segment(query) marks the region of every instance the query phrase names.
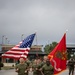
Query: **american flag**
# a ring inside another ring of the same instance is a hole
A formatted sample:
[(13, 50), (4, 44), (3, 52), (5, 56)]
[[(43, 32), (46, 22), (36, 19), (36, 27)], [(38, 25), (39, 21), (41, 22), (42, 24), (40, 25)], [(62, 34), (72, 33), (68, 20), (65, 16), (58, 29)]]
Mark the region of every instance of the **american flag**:
[(35, 35), (35, 33), (28, 36), (28, 37), (19, 43), (19, 44), (12, 48), (8, 51), (3, 54), (2, 55), (3, 58), (7, 58), (20, 59), (18, 58), (22, 57), (26, 59), (30, 50), (30, 48), (33, 42)]

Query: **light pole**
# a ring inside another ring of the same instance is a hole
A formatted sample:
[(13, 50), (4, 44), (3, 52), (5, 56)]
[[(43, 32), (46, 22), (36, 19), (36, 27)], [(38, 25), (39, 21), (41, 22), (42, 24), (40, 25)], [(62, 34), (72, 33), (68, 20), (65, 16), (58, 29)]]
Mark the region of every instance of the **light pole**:
[(5, 35), (3, 35), (2, 38), (2, 46), (4, 43), (4, 39)]
[(8, 40), (8, 45), (10, 42), (10, 40)]
[(7, 39), (9, 38), (5, 38), (6, 42), (5, 40), (5, 44), (7, 44)]
[(22, 33), (21, 38), (21, 42), (23, 39), (24, 33), (23, 35)]

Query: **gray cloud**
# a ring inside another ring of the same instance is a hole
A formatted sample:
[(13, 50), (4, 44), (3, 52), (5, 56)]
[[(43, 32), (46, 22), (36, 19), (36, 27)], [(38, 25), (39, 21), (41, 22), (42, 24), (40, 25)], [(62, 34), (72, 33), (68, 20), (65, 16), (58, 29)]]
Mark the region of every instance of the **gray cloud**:
[(1, 37), (0, 43), (2, 43), (2, 36), (5, 35), (7, 36), (10, 41), (11, 44), (17, 44), (21, 39), (21, 35), (24, 34), (23, 38), (35, 32), (37, 32), (37, 34), (38, 44), (42, 44), (44, 45), (48, 43), (49, 42), (55, 41), (59, 42), (63, 35), (66, 30), (67, 29), (68, 29), (67, 36), (67, 43), (75, 43), (74, 41), (75, 39), (75, 33), (74, 35), (75, 28), (74, 30), (75, 26), (75, 0), (0, 0), (0, 39)]

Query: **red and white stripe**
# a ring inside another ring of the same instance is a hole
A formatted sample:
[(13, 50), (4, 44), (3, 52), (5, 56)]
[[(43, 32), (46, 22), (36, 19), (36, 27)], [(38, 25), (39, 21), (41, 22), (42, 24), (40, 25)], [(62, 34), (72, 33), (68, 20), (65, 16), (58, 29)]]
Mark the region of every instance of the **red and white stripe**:
[(19, 59), (20, 57), (24, 57), (26, 59), (30, 50), (30, 48), (19, 48), (19, 47), (22, 42), (19, 43), (19, 44), (14, 47), (10, 50), (8, 51), (3, 54), (2, 55), (3, 58), (8, 58)]

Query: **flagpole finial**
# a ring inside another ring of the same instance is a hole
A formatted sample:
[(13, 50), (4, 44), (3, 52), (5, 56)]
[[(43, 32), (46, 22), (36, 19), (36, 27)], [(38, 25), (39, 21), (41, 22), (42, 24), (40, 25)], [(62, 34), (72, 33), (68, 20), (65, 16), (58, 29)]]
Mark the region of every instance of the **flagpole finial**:
[(37, 34), (37, 31), (35, 31), (35, 34)]
[(37, 32), (34, 33), (37, 34)]
[(68, 31), (68, 29), (66, 29), (66, 34)]

